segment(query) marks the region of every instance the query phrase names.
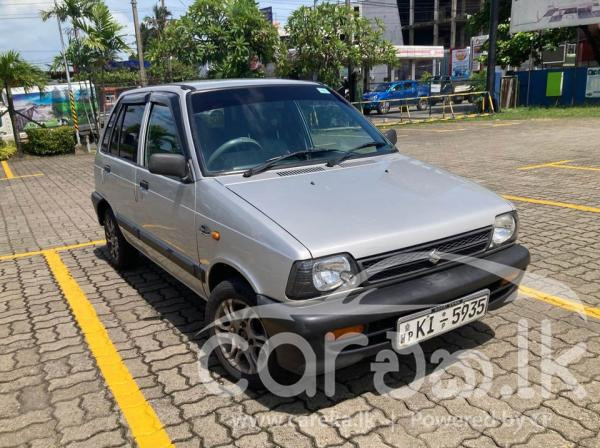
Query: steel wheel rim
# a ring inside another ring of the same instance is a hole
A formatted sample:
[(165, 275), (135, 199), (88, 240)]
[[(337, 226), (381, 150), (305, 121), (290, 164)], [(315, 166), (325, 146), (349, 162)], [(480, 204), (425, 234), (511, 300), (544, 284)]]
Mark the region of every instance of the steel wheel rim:
[[(218, 337), (220, 351), (229, 364), (238, 371), (244, 374), (258, 374), (258, 363), (260, 351), (267, 341), (266, 331), (259, 318), (249, 305), (239, 299), (227, 299), (220, 303), (215, 315), (215, 333)], [(240, 341), (245, 341), (245, 349), (241, 346)]]
[(105, 234), (107, 243), (107, 247), (110, 255), (113, 260), (117, 260), (119, 256), (119, 245), (118, 238), (116, 230), (116, 226), (113, 220), (109, 218), (106, 220), (105, 229)]

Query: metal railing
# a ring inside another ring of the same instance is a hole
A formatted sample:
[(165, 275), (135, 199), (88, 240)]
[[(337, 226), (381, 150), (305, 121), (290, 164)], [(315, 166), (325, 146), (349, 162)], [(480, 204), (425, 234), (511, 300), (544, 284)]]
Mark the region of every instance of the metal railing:
[[(388, 126), (418, 122), (468, 118), (491, 115), (495, 113), (492, 98), (489, 91), (475, 91), (446, 94), (438, 94), (397, 99), (373, 100), (365, 100), (351, 103), (358, 109), (366, 115), (372, 112), (378, 113), (372, 120), (377, 126)], [(468, 106), (460, 106), (466, 101)]]

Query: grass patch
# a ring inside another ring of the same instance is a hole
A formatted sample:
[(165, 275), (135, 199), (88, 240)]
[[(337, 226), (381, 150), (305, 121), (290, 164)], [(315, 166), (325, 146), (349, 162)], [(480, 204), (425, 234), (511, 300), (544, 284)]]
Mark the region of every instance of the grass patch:
[(578, 118), (600, 118), (600, 106), (583, 106), (581, 107), (553, 107), (549, 108), (535, 107), (528, 108), (522, 107), (511, 109), (503, 109), (500, 113), (495, 115), (494, 118), (499, 119), (517, 120), (538, 119)]
[(4, 161), (9, 159), (11, 157), (16, 153), (16, 146), (11, 142), (9, 142), (2, 145), (0, 145), (0, 161)]

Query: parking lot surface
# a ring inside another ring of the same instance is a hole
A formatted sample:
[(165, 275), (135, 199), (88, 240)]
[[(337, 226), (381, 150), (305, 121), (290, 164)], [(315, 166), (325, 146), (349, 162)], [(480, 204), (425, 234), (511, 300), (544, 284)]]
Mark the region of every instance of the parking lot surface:
[[(197, 358), (204, 340), (197, 332), (203, 327), (204, 303), (188, 289), (154, 264), (141, 258), (136, 268), (119, 274), (106, 262), (102, 228), (98, 225), (89, 197), (93, 188), (92, 155), (10, 160), (10, 176), (0, 170), (0, 349), (0, 447), (93, 447), (148, 446), (207, 447), (212, 446), (359, 447), (600, 447), (600, 169), (598, 120), (480, 121), (399, 127), (399, 150), (481, 184), (514, 201), (520, 213), (520, 240), (532, 252), (532, 264), (518, 299), (477, 322), (424, 343), (425, 377), (413, 382), (418, 365), (411, 356), (400, 356), (398, 367), (384, 377), (392, 392), (385, 394), (374, 387), (373, 359), (336, 373), (335, 394), (328, 397), (320, 380), (316, 396), (279, 397), (265, 391), (249, 391), (233, 396), (217, 395), (200, 375)], [(211, 374), (223, 384), (230, 384), (215, 363)], [(456, 355), (440, 367), (440, 349)]]

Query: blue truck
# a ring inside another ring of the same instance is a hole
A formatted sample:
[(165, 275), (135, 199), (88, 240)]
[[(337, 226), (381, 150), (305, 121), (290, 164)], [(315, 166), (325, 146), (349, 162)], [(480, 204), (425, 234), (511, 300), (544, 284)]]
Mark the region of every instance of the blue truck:
[(411, 80), (405, 80), (378, 84), (372, 91), (363, 94), (363, 100), (364, 104), (362, 104), (363, 112), (367, 114), (374, 110), (379, 114), (387, 114), (392, 107), (398, 107), (406, 105), (416, 105), (418, 110), (425, 110), (428, 106), (428, 101), (427, 97), (430, 96), (430, 88), (429, 84), (422, 84), (417, 81)]

